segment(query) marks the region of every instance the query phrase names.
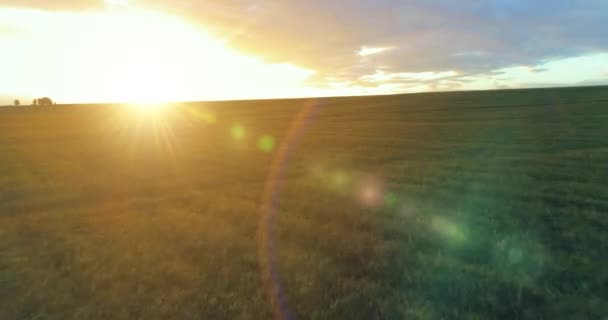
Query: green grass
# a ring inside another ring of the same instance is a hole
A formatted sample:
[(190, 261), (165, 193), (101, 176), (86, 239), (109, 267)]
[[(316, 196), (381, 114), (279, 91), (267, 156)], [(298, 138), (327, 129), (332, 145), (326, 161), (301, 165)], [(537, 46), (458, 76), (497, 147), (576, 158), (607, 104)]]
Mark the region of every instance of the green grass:
[[(608, 87), (602, 87), (403, 95), (399, 96), (175, 104), (158, 116), (139, 114), (124, 106), (74, 106), (6, 108), (0, 111), (0, 319), (269, 319), (274, 314), (262, 281), (259, 229), (264, 217), (262, 198), (273, 159), (287, 143), (292, 149), (284, 171), (275, 228), (276, 264), (290, 311), (300, 319), (603, 319), (608, 313)], [(312, 104), (317, 108), (298, 140), (286, 141), (286, 135), (300, 109)]]

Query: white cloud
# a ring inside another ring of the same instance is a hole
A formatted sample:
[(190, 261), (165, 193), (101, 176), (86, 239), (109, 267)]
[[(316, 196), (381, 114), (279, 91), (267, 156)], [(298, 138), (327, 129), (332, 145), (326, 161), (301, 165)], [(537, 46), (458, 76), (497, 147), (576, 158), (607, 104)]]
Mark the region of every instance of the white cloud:
[(360, 80), (371, 82), (384, 82), (397, 80), (410, 81), (430, 81), (450, 77), (457, 76), (458, 72), (452, 70), (448, 71), (437, 72), (433, 71), (421, 72), (408, 72), (390, 73), (379, 70), (376, 70), (376, 73), (372, 75), (367, 75), (360, 77)]
[(372, 47), (362, 46), (358, 52), (357, 50), (357, 55), (364, 57), (379, 54), (393, 49), (396, 47)]

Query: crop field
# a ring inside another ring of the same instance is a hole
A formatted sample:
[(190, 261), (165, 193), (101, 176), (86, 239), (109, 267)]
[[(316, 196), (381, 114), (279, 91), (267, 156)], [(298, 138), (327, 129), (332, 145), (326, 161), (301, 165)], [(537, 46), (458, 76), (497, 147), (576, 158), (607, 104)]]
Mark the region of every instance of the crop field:
[(164, 106), (72, 105), (45, 107), (8, 107), (0, 109), (0, 319), (118, 319), (500, 319), (608, 319), (608, 87), (440, 93), (386, 96), (171, 104)]

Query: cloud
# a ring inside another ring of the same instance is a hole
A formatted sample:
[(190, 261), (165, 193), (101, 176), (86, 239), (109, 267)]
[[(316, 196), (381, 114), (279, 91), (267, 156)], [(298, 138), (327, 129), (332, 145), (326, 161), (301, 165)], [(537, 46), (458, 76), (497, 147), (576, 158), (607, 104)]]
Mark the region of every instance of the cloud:
[(363, 57), (372, 55), (376, 55), (386, 51), (394, 49), (394, 47), (372, 47), (362, 46), (357, 53), (359, 56), (363, 56)]
[(359, 78), (361, 80), (371, 82), (387, 82), (396, 80), (409, 81), (430, 81), (444, 78), (457, 76), (458, 72), (454, 71), (450, 71), (436, 72), (432, 71), (422, 72), (404, 72), (390, 73), (379, 70), (377, 70), (375, 74), (370, 75), (366, 75)]
[(455, 52), (450, 55), (453, 57), (480, 57), (484, 55), (486, 53), (482, 51), (463, 51), (461, 52)]
[[(432, 70), (458, 70), (464, 73), (480, 73), (517, 64), (528, 65), (538, 64), (548, 59), (574, 56), (592, 52), (608, 50), (608, 39), (603, 31), (608, 29), (608, 2), (601, 0), (574, 1), (570, 0), (490, 0), (486, 1), (466, 0), (461, 1), (429, 0), (422, 1), (406, 0), (341, 0), (324, 2), (301, 0), (259, 3), (251, 0), (208, 1), (175, 0), (170, 2), (163, 0), (131, 0), (132, 6), (139, 5), (186, 17), (228, 41), (236, 48), (273, 61), (290, 62), (329, 74), (360, 63), (360, 56), (351, 54), (357, 52), (383, 53), (368, 62), (388, 65), (397, 70), (416, 72)], [(4, 0), (2, 6), (26, 6), (50, 10), (68, 9), (77, 10), (103, 6), (104, 0), (53, 1), (39, 0)], [(366, 46), (362, 49), (360, 44), (379, 44), (389, 43), (397, 49), (376, 51), (385, 46)]]
[[(492, 88), (496, 85), (524, 86), (549, 80), (553, 83), (574, 83), (578, 81), (602, 81), (607, 75), (601, 75), (599, 80), (589, 79), (597, 75), (574, 68), (569, 69), (570, 75), (558, 74), (551, 70), (563, 68), (550, 62), (592, 56), (608, 52), (608, 37), (604, 34), (608, 27), (608, 0), (489, 0), (485, 1), (473, 0), (452, 1), (440, 0), (355, 0), (317, 1), (301, 0), (262, 2), (251, 0), (209, 1), (175, 0), (130, 0), (130, 6), (142, 6), (185, 18), (223, 40), (234, 48), (277, 64), (286, 63), (317, 71), (308, 79), (330, 90), (333, 83), (347, 83), (365, 88), (362, 92), (387, 89), (373, 89), (385, 83), (425, 83), (430, 91), (439, 88)], [(38, 0), (3, 0), (0, 7), (29, 7), (44, 10), (89, 10), (107, 6), (103, 0), (54, 1)], [(458, 72), (455, 76), (432, 78), (449, 71)], [(514, 72), (521, 66), (541, 69)], [(8, 33), (1, 26), (0, 35)], [(386, 74), (377, 75), (376, 69)], [(389, 90), (401, 90), (392, 86)]]
[(458, 88), (463, 90), (486, 89), (492, 89), (504, 86), (514, 88), (537, 87), (596, 84), (608, 84), (608, 78), (602, 71), (608, 63), (608, 53), (594, 54), (576, 57), (552, 60), (535, 66), (515, 66), (503, 68), (491, 73), (470, 75), (455, 78), (455, 81), (459, 82)]

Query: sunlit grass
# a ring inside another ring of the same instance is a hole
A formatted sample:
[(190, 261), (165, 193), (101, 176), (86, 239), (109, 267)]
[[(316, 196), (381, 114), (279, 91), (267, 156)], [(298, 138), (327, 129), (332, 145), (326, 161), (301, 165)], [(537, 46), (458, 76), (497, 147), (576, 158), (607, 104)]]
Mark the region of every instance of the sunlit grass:
[[(291, 151), (280, 178), (272, 182), (281, 186), (277, 215), (271, 227), (278, 278), (285, 291), (285, 305), (300, 319), (559, 319), (574, 313), (585, 319), (601, 319), (606, 313), (605, 262), (606, 242), (606, 178), (600, 165), (608, 162), (604, 138), (606, 89), (570, 89), (351, 98), (326, 100)], [(263, 193), (274, 157), (281, 151), (295, 115), (313, 100), (102, 106), (59, 106), (48, 109), (8, 108), (0, 113), (0, 319), (272, 319), (272, 312), (260, 275), (259, 231)]]

